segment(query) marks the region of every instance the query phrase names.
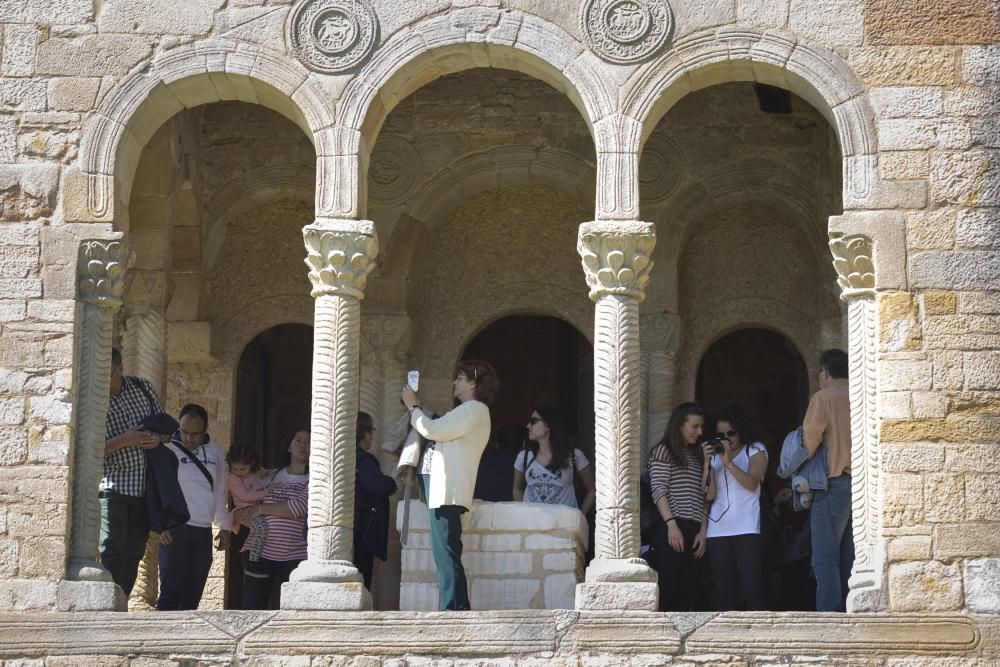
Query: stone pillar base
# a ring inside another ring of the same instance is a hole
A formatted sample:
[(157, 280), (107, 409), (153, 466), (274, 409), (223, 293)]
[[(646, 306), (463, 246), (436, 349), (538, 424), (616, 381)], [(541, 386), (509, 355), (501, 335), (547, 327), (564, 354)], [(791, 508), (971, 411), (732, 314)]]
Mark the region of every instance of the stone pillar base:
[(121, 588), (112, 582), (102, 581), (64, 581), (59, 582), (57, 590), (57, 607), (59, 611), (127, 611), (128, 600)]
[(575, 605), (576, 610), (605, 610), (657, 611), (658, 605), (658, 584), (646, 582), (615, 582), (611, 583), (581, 583), (576, 586)]
[(291, 581), (283, 584), (281, 591), (281, 609), (286, 610), (317, 611), (322, 610), (361, 611), (369, 611), (374, 608), (371, 595), (361, 582), (339, 582)]

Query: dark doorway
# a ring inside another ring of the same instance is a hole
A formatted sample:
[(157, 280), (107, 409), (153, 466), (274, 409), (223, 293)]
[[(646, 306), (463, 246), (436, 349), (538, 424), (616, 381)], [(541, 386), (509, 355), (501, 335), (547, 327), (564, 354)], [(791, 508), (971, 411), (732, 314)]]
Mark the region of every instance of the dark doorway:
[(780, 333), (760, 328), (746, 328), (729, 333), (717, 340), (702, 357), (697, 374), (696, 399), (710, 415), (729, 405), (737, 405), (747, 411), (757, 424), (767, 447), (770, 461), (769, 473), (773, 473), (778, 463), (781, 445), (786, 434), (801, 424), (809, 400), (809, 385), (807, 368), (800, 354), (792, 342)]
[(499, 395), (490, 410), (494, 429), (510, 424), (525, 425), (535, 405), (550, 406), (559, 410), (565, 420), (573, 443), (591, 457), (593, 452), (593, 349), (585, 337), (571, 325), (561, 319), (545, 316), (508, 316), (495, 321), (477, 334), (462, 353), (461, 358), (477, 358), (489, 361), (496, 370), (501, 383)]
[[(260, 455), (264, 468), (275, 468), (282, 464), (286, 446), (295, 431), (309, 426), (310, 419), (313, 327), (301, 324), (283, 324), (270, 328), (257, 336), (244, 348), (237, 370), (233, 443), (254, 445)], [(237, 548), (229, 551), (225, 600), (225, 608), (242, 608), (242, 566)]]

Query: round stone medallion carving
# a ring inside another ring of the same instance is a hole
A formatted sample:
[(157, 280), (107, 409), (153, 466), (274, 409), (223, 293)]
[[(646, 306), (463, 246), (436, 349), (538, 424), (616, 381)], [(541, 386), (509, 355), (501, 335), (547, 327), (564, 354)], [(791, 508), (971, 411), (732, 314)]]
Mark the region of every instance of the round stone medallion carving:
[(290, 43), (302, 62), (311, 69), (326, 73), (338, 73), (351, 69), (368, 58), (377, 42), (379, 26), (375, 12), (365, 0), (303, 0), (293, 11), (290, 17), (288, 30)]
[(673, 29), (673, 17), (666, 0), (586, 0), (582, 8), (581, 19), (582, 28), (592, 49), (603, 59), (620, 64), (630, 64), (640, 62), (653, 56), (664, 47)]
[(671, 139), (654, 133), (647, 142), (640, 159), (639, 168), (640, 197), (643, 201), (652, 202), (663, 201), (675, 192), (682, 179), (682, 173), (680, 165), (686, 163), (681, 147)]
[(374, 202), (386, 204), (398, 203), (411, 194), (422, 170), (422, 163), (419, 154), (410, 142), (398, 135), (387, 135), (378, 139), (371, 157), (368, 176), (369, 180), (369, 197)]

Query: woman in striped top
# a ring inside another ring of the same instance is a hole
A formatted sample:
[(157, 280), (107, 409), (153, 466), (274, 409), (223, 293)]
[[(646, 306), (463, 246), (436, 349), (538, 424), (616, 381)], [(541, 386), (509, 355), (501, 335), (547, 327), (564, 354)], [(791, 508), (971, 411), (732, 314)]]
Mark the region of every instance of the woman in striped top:
[[(267, 609), (275, 584), (279, 586), (288, 580), (290, 574), (307, 555), (306, 530), (306, 517), (308, 501), (310, 434), (308, 430), (299, 430), (294, 436), (288, 448), (289, 462), (287, 466), (279, 470), (271, 482), (271, 490), (264, 501), (239, 510), (241, 522), (248, 523), (251, 517), (264, 516), (267, 522), (267, 531), (258, 561), (244, 560), (243, 609)], [(252, 531), (244, 546), (244, 554), (255, 540)]]
[(691, 611), (701, 580), (701, 560), (706, 550), (707, 502), (714, 498), (714, 488), (706, 462), (713, 452), (707, 443), (699, 447), (704, 425), (704, 413), (696, 403), (681, 403), (672, 413), (663, 437), (650, 453), (650, 472), (652, 496), (662, 521), (658, 523), (654, 542), (659, 581), (660, 611)]

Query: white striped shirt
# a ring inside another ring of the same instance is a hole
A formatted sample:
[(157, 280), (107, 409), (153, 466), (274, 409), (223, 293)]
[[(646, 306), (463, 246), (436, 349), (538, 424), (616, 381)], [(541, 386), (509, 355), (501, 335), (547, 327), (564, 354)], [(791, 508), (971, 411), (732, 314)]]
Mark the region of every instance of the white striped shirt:
[(686, 467), (682, 467), (676, 463), (665, 445), (659, 445), (651, 451), (649, 465), (652, 496), (655, 504), (662, 496), (667, 498), (672, 516), (702, 523), (706, 515), (705, 488), (702, 479), (703, 468), (702, 451), (700, 447), (685, 447)]

